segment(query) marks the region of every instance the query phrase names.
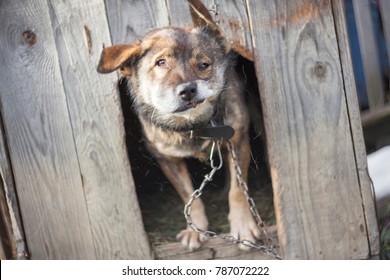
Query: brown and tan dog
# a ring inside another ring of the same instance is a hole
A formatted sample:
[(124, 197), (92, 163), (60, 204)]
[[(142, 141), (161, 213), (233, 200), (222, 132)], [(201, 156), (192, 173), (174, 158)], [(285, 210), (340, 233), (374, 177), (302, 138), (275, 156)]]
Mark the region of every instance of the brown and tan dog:
[[(164, 173), (180, 195), (184, 202), (188, 201), (194, 190), (184, 158), (191, 157), (206, 159), (210, 151), (211, 141), (190, 137), (190, 131), (199, 128), (216, 125), (228, 125), (234, 128), (235, 133), (231, 141), (236, 148), (236, 152), (244, 180), (247, 180), (250, 152), (248, 131), (249, 121), (248, 111), (244, 101), (243, 88), (234, 68), (235, 55), (229, 43), (222, 35), (203, 5), (197, 8), (190, 6), (195, 27), (190, 29), (171, 27), (162, 28), (151, 31), (141, 41), (127, 45), (118, 45), (104, 48), (98, 68), (99, 73), (109, 73), (119, 69), (120, 73), (128, 78), (128, 84), (136, 112), (141, 122), (148, 147), (155, 157)], [(244, 195), (237, 182), (235, 168), (230, 154), (228, 152), (225, 157), (228, 163), (230, 173), (229, 216), (231, 234), (237, 238), (254, 241), (260, 237), (260, 232), (250, 212)], [(191, 250), (199, 248), (204, 237), (188, 228), (178, 234), (178, 239)], [(191, 217), (197, 227), (206, 230), (208, 226), (204, 206), (200, 200), (196, 200), (192, 207)]]

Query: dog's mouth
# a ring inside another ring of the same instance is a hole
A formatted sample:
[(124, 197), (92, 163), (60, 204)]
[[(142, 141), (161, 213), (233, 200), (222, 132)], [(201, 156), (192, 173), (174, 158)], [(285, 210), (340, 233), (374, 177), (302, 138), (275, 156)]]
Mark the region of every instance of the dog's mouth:
[(205, 101), (205, 99), (201, 99), (203, 100), (192, 101), (187, 103), (186, 105), (182, 106), (178, 109), (173, 112), (174, 113), (179, 113), (192, 109), (196, 108), (197, 106)]
[(201, 100), (189, 102), (187, 103), (187, 107), (192, 108), (196, 108), (197, 106), (198, 105), (204, 102), (205, 99), (203, 99)]

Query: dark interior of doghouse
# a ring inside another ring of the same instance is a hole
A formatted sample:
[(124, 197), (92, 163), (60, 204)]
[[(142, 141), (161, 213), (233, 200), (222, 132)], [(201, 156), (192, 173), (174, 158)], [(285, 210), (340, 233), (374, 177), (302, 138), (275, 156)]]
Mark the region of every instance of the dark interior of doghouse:
[[(145, 147), (140, 124), (132, 108), (132, 103), (126, 87), (126, 83), (123, 78), (119, 83), (123, 113), (124, 111), (127, 146), (133, 175), (146, 231), (152, 245), (156, 245), (174, 242), (176, 234), (186, 227), (185, 220), (183, 213), (184, 205), (178, 195), (163, 174), (153, 157)], [(239, 56), (237, 60), (236, 69), (241, 74), (246, 86), (245, 94), (251, 117), (250, 135), (251, 143), (251, 162), (249, 174), (249, 188), (258, 210), (263, 220), (269, 225), (275, 224), (272, 188), (268, 168), (265, 139), (258, 86), (253, 63)], [(225, 181), (226, 177), (225, 170), (221, 169), (206, 187), (201, 197), (206, 206), (207, 215), (209, 220), (209, 229), (221, 233), (229, 233), (227, 193), (228, 195), (228, 185)], [(198, 188), (206, 174), (210, 172), (210, 167), (194, 159), (188, 159), (187, 163), (193, 182), (194, 188)]]

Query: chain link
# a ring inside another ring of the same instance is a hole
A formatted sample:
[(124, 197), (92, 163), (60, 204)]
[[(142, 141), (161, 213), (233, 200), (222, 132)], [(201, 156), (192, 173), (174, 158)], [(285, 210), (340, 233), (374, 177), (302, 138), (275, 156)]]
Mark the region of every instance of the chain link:
[[(229, 242), (242, 244), (242, 245), (254, 248), (262, 251), (276, 259), (281, 259), (281, 257), (273, 246), (272, 240), (268, 234), (266, 229), (266, 225), (259, 214), (255, 205), (254, 201), (250, 196), (248, 187), (242, 176), (242, 172), (237, 160), (234, 146), (231, 141), (227, 141), (227, 146), (232, 158), (236, 173), (237, 180), (239, 185), (242, 189), (248, 203), (251, 214), (255, 219), (258, 226), (262, 231), (265, 237), (264, 245), (255, 243), (249, 240), (234, 238), (236, 237), (226, 234), (218, 234), (215, 232), (207, 230), (202, 230), (195, 225), (192, 221), (191, 214), (191, 208), (194, 201), (200, 198), (205, 187), (211, 181), (218, 170), (222, 168), (223, 162), (221, 150), (221, 141), (213, 141), (213, 142), (209, 158), (212, 170), (206, 175), (199, 188), (193, 192), (188, 202), (184, 208), (184, 215), (188, 226), (197, 233), (204, 235), (210, 238), (216, 238), (225, 240)], [(216, 146), (219, 160), (219, 165), (214, 165), (214, 152)]]

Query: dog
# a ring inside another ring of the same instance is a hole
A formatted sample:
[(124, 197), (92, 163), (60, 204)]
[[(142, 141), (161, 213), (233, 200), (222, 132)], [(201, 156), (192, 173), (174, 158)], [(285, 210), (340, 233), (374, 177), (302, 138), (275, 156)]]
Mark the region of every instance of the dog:
[[(190, 28), (171, 27), (159, 28), (151, 31), (134, 44), (110, 46), (103, 49), (98, 67), (99, 73), (110, 73), (117, 70), (128, 79), (128, 85), (136, 113), (139, 118), (148, 149), (154, 156), (163, 172), (174, 187), (184, 202), (188, 202), (194, 190), (184, 158), (191, 157), (206, 160), (210, 152), (212, 141), (208, 139), (192, 138), (190, 132), (201, 128), (218, 125), (229, 125), (235, 130), (231, 142), (236, 149), (237, 161), (242, 173), (242, 178), (246, 181), (250, 162), (249, 125), (249, 116), (245, 103), (243, 86), (234, 66), (236, 55), (230, 44), (219, 29), (206, 9), (197, 1), (189, 1), (197, 3), (197, 7), (190, 5), (194, 26)], [(237, 181), (235, 167), (230, 153), (225, 153), (225, 160), (228, 164), (230, 174), (229, 205), (229, 221), (232, 236), (254, 242), (260, 238), (261, 232), (250, 212), (246, 198)], [(207, 238), (188, 227), (177, 234), (177, 239), (191, 251), (197, 249)], [(198, 198), (192, 205), (191, 216), (193, 223), (202, 230), (207, 230), (208, 222), (202, 201)], [(240, 248), (244, 250), (248, 248), (240, 244)]]

